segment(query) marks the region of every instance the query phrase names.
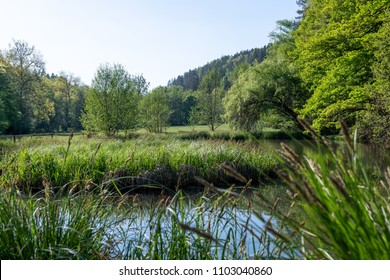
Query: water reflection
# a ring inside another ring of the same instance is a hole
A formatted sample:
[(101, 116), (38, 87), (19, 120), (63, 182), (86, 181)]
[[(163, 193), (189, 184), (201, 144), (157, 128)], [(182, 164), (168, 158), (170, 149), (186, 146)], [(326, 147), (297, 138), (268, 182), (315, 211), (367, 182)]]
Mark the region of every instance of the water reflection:
[[(273, 236), (265, 231), (265, 221), (269, 221), (276, 229), (278, 225), (278, 220), (271, 220), (269, 214), (262, 210), (225, 203), (216, 202), (217, 197), (204, 199), (194, 198), (187, 198), (182, 201), (161, 207), (160, 201), (153, 205), (149, 204), (136, 209), (139, 211), (133, 211), (123, 218), (122, 222), (111, 228), (111, 235), (116, 246), (114, 254), (118, 252), (126, 258), (137, 258), (137, 253), (139, 256), (152, 255), (151, 251), (155, 250), (155, 246), (159, 246), (168, 252), (175, 246), (172, 242), (185, 242), (192, 254), (196, 256), (198, 248), (208, 248), (210, 257), (221, 259), (272, 259), (276, 258), (288, 259), (292, 258), (289, 252), (280, 246), (273, 243)], [(212, 241), (200, 237), (199, 232), (212, 236), (216, 240)], [(186, 230), (180, 227), (179, 223), (185, 224), (190, 228), (196, 229), (196, 231)], [(294, 252), (296, 259), (299, 253)]]
[[(281, 143), (284, 143), (294, 150), (299, 156), (305, 155), (314, 158), (319, 155), (325, 151), (325, 147), (320, 147), (315, 141), (305, 140), (260, 140), (258, 144), (269, 150), (277, 152), (281, 150)], [(390, 166), (390, 153), (373, 145), (363, 144), (357, 144), (357, 154), (367, 168), (378, 168), (379, 170), (383, 170), (389, 166)], [(340, 141), (335, 141), (331, 143), (343, 154), (347, 154), (346, 151), (347, 147), (345, 143)]]

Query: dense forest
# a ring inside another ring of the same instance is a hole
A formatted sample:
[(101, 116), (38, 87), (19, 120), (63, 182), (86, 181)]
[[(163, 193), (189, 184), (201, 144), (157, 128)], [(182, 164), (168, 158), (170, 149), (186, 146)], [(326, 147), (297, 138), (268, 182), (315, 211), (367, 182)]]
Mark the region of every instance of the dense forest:
[(266, 56), (267, 46), (260, 48), (255, 48), (251, 50), (242, 51), (234, 55), (230, 56), (226, 55), (212, 61), (203, 66), (190, 70), (182, 75), (180, 75), (176, 78), (169, 81), (167, 86), (181, 86), (185, 90), (189, 90), (196, 91), (198, 88), (203, 77), (214, 68), (218, 69), (222, 78), (223, 86), (225, 90), (231, 87), (232, 83), (231, 79), (234, 74), (234, 70), (239, 64), (245, 63), (252, 64), (256, 62), (259, 63), (263, 61)]
[(100, 131), (109, 135), (142, 127), (152, 132), (162, 132), (165, 127), (171, 125), (206, 124), (214, 131), (221, 123), (228, 123), (237, 128), (250, 131), (271, 127), (287, 130), (301, 130), (299, 118), (305, 119), (321, 134), (336, 134), (340, 131), (339, 120), (343, 119), (351, 130), (356, 130), (361, 141), (389, 147), (390, 139), (390, 0), (353, 0), (349, 1), (329, 0), (298, 0), (299, 10), (295, 19), (277, 21), (277, 27), (270, 35), (271, 41), (268, 46), (241, 52), (231, 56), (224, 56), (196, 69), (191, 70), (169, 81), (167, 85), (149, 91), (147, 81), (141, 76), (130, 75), (121, 64), (102, 64), (97, 71), (90, 87), (83, 85), (77, 77), (69, 73), (50, 75), (46, 73), (42, 56), (35, 48), (22, 41), (14, 41), (9, 48), (0, 52), (0, 132), (8, 134), (16, 134), (36, 132), (77, 130)]

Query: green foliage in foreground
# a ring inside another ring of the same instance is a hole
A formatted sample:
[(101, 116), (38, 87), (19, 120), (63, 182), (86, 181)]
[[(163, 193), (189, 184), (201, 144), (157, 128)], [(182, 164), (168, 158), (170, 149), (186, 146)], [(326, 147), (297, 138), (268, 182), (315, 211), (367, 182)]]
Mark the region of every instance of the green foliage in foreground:
[(0, 219), (0, 259), (99, 259), (108, 253), (109, 248), (106, 243), (106, 228), (110, 226), (111, 221), (105, 210), (101, 200), (92, 200), (86, 197), (50, 199), (50, 192), (47, 192), (45, 198), (29, 197), (24, 198), (14, 191), (0, 191), (0, 206), (1, 210)]
[(262, 225), (250, 222), (254, 215), (249, 208), (243, 210), (242, 205), (249, 200), (238, 197), (228, 192), (188, 199), (180, 191), (175, 197), (158, 197), (153, 200), (147, 197), (129, 196), (110, 196), (103, 188), (94, 193), (81, 193), (75, 196), (57, 197), (46, 192), (34, 197), (24, 197), (14, 191), (0, 192), (0, 229), (0, 259), (160, 259), (183, 260), (271, 258), (287, 257), (286, 250), (293, 254), (286, 245), (274, 246), (271, 236), (258, 230)]
[(372, 174), (369, 174), (356, 152), (356, 142), (353, 146), (344, 126), (343, 127), (347, 149), (345, 153), (341, 153), (325, 140), (319, 138), (320, 152), (317, 157), (300, 159), (292, 150), (285, 146), (282, 156), (287, 172), (282, 175), (290, 186), (296, 193), (295, 198), (300, 197), (294, 202), (302, 207), (307, 216), (307, 220), (303, 223), (299, 220), (290, 218), (280, 211), (275, 212), (277, 216), (285, 222), (298, 233), (302, 241), (300, 245), (302, 253), (308, 258), (323, 259), (390, 259), (390, 168), (383, 172), (381, 178), (373, 178)]

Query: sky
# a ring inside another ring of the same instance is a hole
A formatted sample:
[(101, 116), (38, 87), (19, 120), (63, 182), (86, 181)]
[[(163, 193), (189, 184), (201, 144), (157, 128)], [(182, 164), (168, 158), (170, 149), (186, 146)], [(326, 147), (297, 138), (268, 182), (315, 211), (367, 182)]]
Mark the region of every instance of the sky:
[(167, 85), (168, 81), (189, 70), (203, 65), (224, 55), (232, 55), (238, 52), (266, 45), (270, 40), (268, 36), (276, 27), (276, 21), (283, 19), (294, 19), (298, 8), (295, 0), (143, 0), (0, 0), (0, 50), (8, 49), (13, 40), (21, 40), (36, 48), (42, 55), (46, 64), (46, 72), (58, 74), (61, 70), (76, 75), (86, 84), (90, 85), (96, 71), (101, 63), (121, 63), (131, 75), (143, 75), (150, 84), (150, 88)]

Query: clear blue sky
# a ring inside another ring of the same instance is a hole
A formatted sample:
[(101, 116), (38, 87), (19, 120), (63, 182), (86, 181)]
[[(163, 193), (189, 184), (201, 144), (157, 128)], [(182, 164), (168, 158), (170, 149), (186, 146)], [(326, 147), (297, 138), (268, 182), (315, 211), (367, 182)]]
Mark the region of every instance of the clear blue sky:
[(42, 54), (46, 63), (46, 70), (50, 73), (57, 73), (62, 70), (79, 76), (84, 83), (89, 85), (99, 64), (106, 62), (123, 64), (130, 74), (143, 74), (147, 81), (151, 83), (151, 88), (167, 84), (168, 80), (224, 55), (230, 55), (240, 51), (263, 46), (269, 42), (269, 33), (275, 29), (277, 20), (295, 18), (297, 7), (296, 0), (138, 0), (0, 0), (0, 49), (6, 49), (13, 40), (23, 40), (36, 47)]

